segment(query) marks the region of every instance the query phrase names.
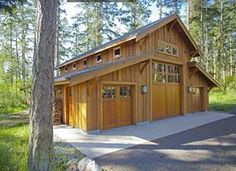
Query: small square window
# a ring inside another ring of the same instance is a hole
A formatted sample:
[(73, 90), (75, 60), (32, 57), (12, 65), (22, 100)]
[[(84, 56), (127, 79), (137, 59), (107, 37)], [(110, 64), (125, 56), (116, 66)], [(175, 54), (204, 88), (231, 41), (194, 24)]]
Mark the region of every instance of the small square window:
[(120, 97), (130, 97), (131, 92), (130, 87), (120, 87)]
[(177, 56), (177, 48), (173, 47), (172, 51), (173, 55)]
[(73, 70), (76, 70), (76, 64), (73, 64)]
[(66, 73), (68, 69), (68, 68), (66, 66), (64, 69)]
[(96, 58), (96, 63), (101, 63), (102, 61), (102, 56), (101, 55), (97, 55)]
[(166, 51), (165, 49), (166, 53), (171, 54), (172, 53), (171, 50), (172, 52), (171, 46), (167, 45), (166, 46)]
[(114, 87), (103, 87), (102, 94), (103, 98), (115, 98), (116, 94), (116, 88)]
[(87, 59), (84, 59), (83, 62), (83, 67), (87, 67)]
[(119, 58), (121, 55), (121, 51), (120, 47), (116, 48), (114, 50), (114, 56), (115, 58)]

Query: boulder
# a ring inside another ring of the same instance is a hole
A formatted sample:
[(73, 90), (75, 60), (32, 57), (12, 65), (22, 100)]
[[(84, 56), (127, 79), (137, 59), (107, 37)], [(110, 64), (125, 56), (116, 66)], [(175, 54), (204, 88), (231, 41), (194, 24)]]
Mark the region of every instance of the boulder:
[(86, 157), (84, 158), (83, 159), (79, 161), (78, 167), (79, 171), (102, 171), (102, 168), (93, 160), (89, 158)]
[(86, 157), (81, 160), (79, 162), (78, 159), (75, 158), (71, 160), (67, 163), (67, 171), (102, 171), (102, 168), (93, 160), (89, 158)]

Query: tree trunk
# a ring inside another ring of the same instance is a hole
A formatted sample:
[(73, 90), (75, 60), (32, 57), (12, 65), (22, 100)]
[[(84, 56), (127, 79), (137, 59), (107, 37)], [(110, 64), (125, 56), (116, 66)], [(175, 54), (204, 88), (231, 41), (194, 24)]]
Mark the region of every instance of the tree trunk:
[(49, 171), (53, 170), (53, 129), (52, 125), (53, 93), (53, 72), (55, 52), (56, 28), (56, 4), (55, 0), (37, 0), (37, 14), (36, 37), (34, 55), (33, 74), (31, 103), (30, 120), (29, 158), (29, 162), (28, 164), (29, 170), (40, 171)]

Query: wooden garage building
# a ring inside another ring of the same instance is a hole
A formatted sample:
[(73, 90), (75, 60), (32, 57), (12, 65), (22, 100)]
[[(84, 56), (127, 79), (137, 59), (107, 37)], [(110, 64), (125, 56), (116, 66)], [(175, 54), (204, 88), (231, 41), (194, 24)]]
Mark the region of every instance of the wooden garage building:
[(112, 41), (77, 56), (63, 63), (55, 68), (61, 72), (59, 76), (55, 78), (55, 95), (63, 100), (63, 112), (62, 121), (66, 124), (79, 128), (85, 131), (110, 129), (116, 127), (154, 121), (163, 118), (180, 115), (191, 112), (206, 111), (208, 108), (208, 91), (219, 84), (192, 59), (201, 56), (200, 51), (179, 17), (174, 14), (147, 25), (141, 28), (128, 33)]

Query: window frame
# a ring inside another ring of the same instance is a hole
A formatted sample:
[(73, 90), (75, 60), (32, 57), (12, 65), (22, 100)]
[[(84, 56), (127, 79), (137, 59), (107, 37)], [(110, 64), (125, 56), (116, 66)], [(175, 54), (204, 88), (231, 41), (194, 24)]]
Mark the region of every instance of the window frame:
[(131, 87), (129, 86), (120, 86), (119, 89), (119, 97), (124, 98), (130, 98), (131, 96)]
[(117, 94), (116, 95), (117, 91), (117, 87), (115, 86), (104, 86), (102, 89), (102, 98), (105, 99), (112, 99), (116, 98)]
[[(96, 57), (96, 64), (101, 64), (102, 62), (102, 54), (97, 54)], [(101, 61), (98, 61), (97, 57), (101, 56), (99, 57), (101, 57)]]
[(77, 64), (75, 63), (73, 63), (72, 68), (74, 70), (78, 69), (76, 68)]
[[(158, 40), (158, 48), (157, 48), (159, 53), (167, 54), (168, 55), (172, 56), (179, 57), (179, 48), (175, 45), (171, 44), (161, 40)], [(167, 52), (166, 48), (169, 47), (170, 51), (171, 52)], [(172, 53), (175, 51), (172, 49), (175, 49), (176, 54)], [(160, 47), (164, 48), (162, 49), (164, 50), (160, 50)]]
[[(120, 58), (121, 56), (121, 47), (120, 46), (113, 49), (113, 58), (116, 59)], [(119, 55), (115, 55), (115, 51), (119, 49), (120, 50), (120, 54)]]
[[(83, 58), (83, 68), (89, 67), (88, 66), (88, 62), (87, 64), (88, 60), (86, 57), (84, 60)], [(85, 63), (84, 62), (86, 62), (86, 66)]]
[[(180, 72), (181, 66), (179, 66), (175, 64), (170, 64), (158, 62), (153, 62), (152, 65), (152, 81), (153, 83), (157, 83), (176, 84), (180, 84), (181, 82), (181, 74)], [(160, 70), (159, 70), (161, 64), (164, 69)]]

